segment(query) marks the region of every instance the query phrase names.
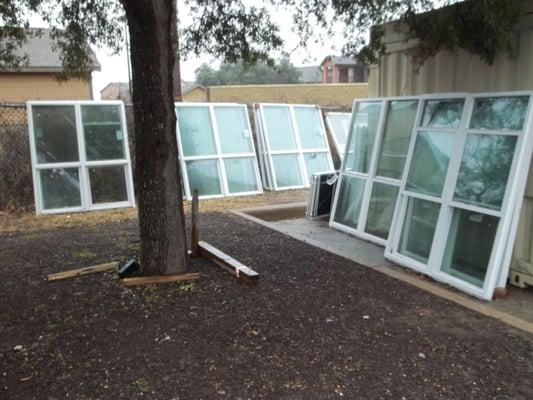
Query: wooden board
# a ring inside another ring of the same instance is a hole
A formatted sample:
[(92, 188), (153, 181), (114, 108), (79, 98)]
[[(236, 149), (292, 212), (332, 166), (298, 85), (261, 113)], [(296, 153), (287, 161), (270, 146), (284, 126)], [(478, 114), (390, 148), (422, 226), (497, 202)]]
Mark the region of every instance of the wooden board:
[(199, 273), (187, 273), (183, 274), (171, 275), (149, 276), (133, 277), (129, 278), (125, 278), (121, 280), (122, 284), (127, 287), (139, 285), (144, 285), (149, 284), (171, 282), (176, 282), (194, 280), (198, 279), (200, 275)]
[(258, 273), (211, 245), (201, 240), (198, 244), (200, 255), (216, 264), (233, 275), (242, 280), (252, 283), (256, 282), (259, 277)]
[(47, 276), (47, 281), (54, 281), (66, 279), (95, 273), (111, 271), (117, 271), (119, 263), (117, 262), (110, 262), (112, 263), (101, 264), (84, 268), (72, 270), (51, 274)]

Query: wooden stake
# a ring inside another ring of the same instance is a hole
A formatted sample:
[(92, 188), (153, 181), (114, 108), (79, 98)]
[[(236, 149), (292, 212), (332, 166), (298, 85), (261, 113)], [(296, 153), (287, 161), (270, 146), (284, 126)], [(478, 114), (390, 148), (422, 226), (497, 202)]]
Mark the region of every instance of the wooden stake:
[(198, 241), (199, 243), (198, 225), (197, 227), (198, 221), (198, 198), (199, 194), (198, 190), (193, 190), (192, 204), (191, 227), (191, 256), (194, 258), (199, 256)]
[(142, 285), (158, 283), (187, 281), (199, 279), (200, 273), (186, 273), (184, 274), (170, 275), (152, 276), (148, 276), (125, 278), (121, 280), (121, 281), (124, 286), (129, 287), (138, 285)]
[(117, 262), (112, 262), (110, 263), (102, 264), (83, 268), (51, 274), (46, 277), (49, 282), (71, 278), (101, 272), (113, 271), (117, 271), (119, 263)]
[(230, 256), (224, 253), (213, 246), (201, 240), (198, 244), (200, 255), (209, 260), (230, 273), (239, 279), (249, 283), (254, 283), (259, 279), (259, 274), (250, 268), (244, 265)]

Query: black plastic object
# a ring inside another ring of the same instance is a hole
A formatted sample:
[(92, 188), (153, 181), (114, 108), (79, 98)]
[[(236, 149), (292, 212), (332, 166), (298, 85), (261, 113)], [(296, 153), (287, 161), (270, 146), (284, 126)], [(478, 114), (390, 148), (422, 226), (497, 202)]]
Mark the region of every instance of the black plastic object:
[(122, 278), (133, 275), (137, 272), (139, 271), (140, 267), (139, 262), (135, 259), (131, 259), (119, 265), (118, 274), (119, 278)]

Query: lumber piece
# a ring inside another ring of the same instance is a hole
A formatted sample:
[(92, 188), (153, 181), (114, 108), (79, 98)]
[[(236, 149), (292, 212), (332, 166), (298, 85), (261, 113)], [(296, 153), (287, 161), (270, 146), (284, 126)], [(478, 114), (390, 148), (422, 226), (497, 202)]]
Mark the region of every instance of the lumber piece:
[(199, 197), (199, 193), (198, 189), (193, 191), (192, 203), (191, 226), (191, 255), (193, 258), (198, 257), (199, 253), (198, 243), (199, 241), (198, 223)]
[(116, 271), (118, 267), (119, 263), (117, 262), (112, 262), (78, 269), (66, 271), (50, 274), (47, 277), (47, 281), (51, 282), (52, 281), (67, 279), (95, 273), (112, 271)]
[(205, 258), (211, 261), (236, 277), (249, 283), (254, 283), (258, 280), (259, 276), (257, 272), (241, 263), (213, 246), (204, 241), (199, 241), (198, 244), (200, 255)]
[(125, 278), (121, 280), (122, 284), (127, 287), (150, 284), (159, 283), (172, 282), (176, 282), (194, 280), (198, 279), (200, 275), (199, 273), (185, 273), (183, 274), (169, 275), (147, 276)]

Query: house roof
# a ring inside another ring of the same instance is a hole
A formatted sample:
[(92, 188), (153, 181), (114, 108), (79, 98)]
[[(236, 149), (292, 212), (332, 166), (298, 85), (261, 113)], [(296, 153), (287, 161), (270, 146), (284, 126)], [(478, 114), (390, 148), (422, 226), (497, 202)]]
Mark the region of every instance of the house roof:
[[(121, 99), (126, 102), (131, 102), (130, 92), (129, 94), (130, 89), (129, 82), (110, 82), (100, 91), (102, 99), (115, 100)], [(182, 95), (187, 93), (198, 87), (204, 89), (204, 87), (192, 81), (186, 81), (182, 80), (181, 83), (182, 91)]]
[(318, 83), (322, 82), (322, 72), (320, 68), (321, 67), (317, 65), (315, 66), (308, 66), (296, 67), (296, 69), (300, 72), (301, 76), (300, 78), (301, 82), (306, 83)]
[(354, 59), (349, 57), (339, 56), (326, 56), (320, 65), (322, 66), (326, 61), (331, 60), (333, 64), (340, 65), (358, 65), (358, 62)]
[[(16, 72), (62, 72), (62, 62), (61, 55), (54, 42), (51, 36), (51, 31), (47, 29), (30, 28), (27, 33), (25, 42), (14, 52), (20, 56), (27, 56), (28, 60), (28, 64)], [(93, 66), (93, 70), (100, 71), (101, 67), (93, 51), (89, 48), (89, 55), (92, 60)]]

